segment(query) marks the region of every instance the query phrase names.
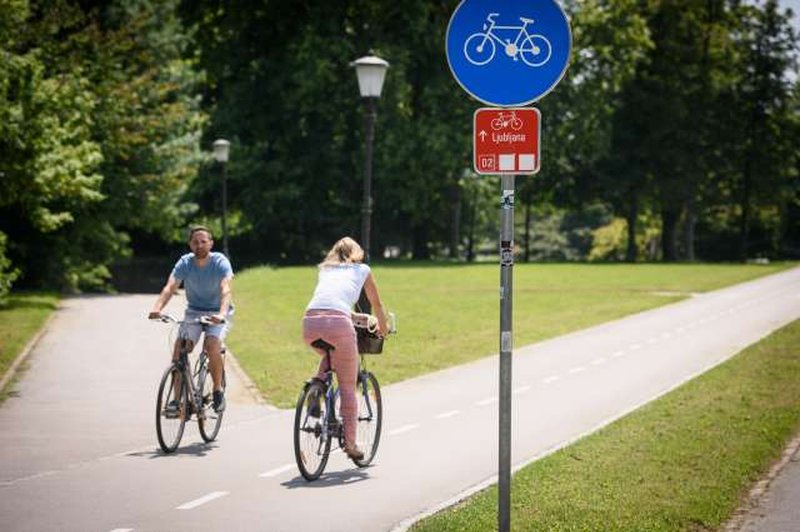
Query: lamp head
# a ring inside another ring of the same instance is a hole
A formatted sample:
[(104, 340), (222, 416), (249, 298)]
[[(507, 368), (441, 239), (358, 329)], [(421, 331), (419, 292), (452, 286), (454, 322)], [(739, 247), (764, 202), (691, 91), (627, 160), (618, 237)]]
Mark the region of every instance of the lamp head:
[(219, 139), (213, 142), (213, 155), (216, 161), (221, 163), (223, 162), (227, 162), (229, 157), (230, 141), (223, 139)]
[(388, 62), (376, 56), (365, 56), (352, 62), (351, 66), (355, 67), (359, 86), (359, 90), (362, 97), (380, 97), (386, 72), (389, 66)]

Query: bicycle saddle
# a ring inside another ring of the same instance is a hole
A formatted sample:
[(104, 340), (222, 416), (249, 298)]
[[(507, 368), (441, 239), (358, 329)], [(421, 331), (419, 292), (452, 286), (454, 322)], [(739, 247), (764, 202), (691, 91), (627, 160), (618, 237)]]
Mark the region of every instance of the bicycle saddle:
[(522, 17), (520, 17), (520, 20), (524, 23), (533, 23), (534, 21), (533, 19)]
[(311, 344), (312, 347), (325, 350), (327, 351), (331, 351), (335, 350), (334, 346), (323, 340), (323, 339), (319, 338), (319, 339), (313, 341)]

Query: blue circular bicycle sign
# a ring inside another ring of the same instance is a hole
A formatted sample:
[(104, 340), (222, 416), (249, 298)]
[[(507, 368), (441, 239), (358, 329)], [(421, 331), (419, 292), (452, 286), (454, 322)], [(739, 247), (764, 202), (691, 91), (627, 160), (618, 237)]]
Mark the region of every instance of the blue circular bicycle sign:
[(446, 54), (451, 71), (461, 86), (476, 99), (489, 105), (504, 107), (528, 105), (547, 94), (562, 78), (568, 65), (572, 42), (569, 22), (565, 13), (555, 0), (462, 0), (451, 17), (446, 36)]

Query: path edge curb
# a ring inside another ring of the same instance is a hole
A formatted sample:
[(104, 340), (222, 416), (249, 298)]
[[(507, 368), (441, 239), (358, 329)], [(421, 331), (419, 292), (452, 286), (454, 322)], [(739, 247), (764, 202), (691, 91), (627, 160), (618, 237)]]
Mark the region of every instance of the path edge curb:
[(21, 352), (19, 353), (0, 380), (0, 393), (4, 392), (18, 372), (19, 368), (38, 344), (42, 337), (47, 333), (52, 322), (61, 309), (60, 303), (55, 310), (51, 313), (39, 329), (27, 343)]
[(264, 399), (255, 383), (244, 370), (239, 363), (232, 350), (226, 346), (227, 352), (226, 360), (229, 366), (241, 381), (245, 389), (252, 399), (258, 404), (274, 410), (278, 410), (276, 406), (271, 405)]
[(800, 433), (797, 433), (789, 442), (783, 451), (781, 457), (770, 468), (766, 475), (755, 483), (744, 498), (730, 519), (720, 528), (725, 532), (736, 532), (740, 530), (745, 523), (751, 512), (759, 506), (771, 485), (785, 467), (796, 455), (800, 455)]

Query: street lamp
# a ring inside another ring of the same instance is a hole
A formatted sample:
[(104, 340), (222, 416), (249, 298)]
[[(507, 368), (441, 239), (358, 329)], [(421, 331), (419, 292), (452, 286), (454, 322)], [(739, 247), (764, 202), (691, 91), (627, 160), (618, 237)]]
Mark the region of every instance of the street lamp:
[(365, 174), (363, 194), (361, 240), (365, 256), (365, 262), (369, 262), (370, 255), (372, 194), (371, 188), (374, 129), (376, 115), (375, 102), (380, 97), (386, 72), (389, 66), (388, 62), (376, 56), (365, 56), (351, 63), (355, 68), (358, 80), (360, 94), (365, 100), (367, 104)]
[(228, 244), (227, 219), (227, 187), (226, 164), (229, 158), (230, 142), (224, 139), (219, 139), (213, 142), (213, 155), (215, 160), (221, 165), (222, 177), (222, 225), (223, 251), (226, 257), (230, 258)]

